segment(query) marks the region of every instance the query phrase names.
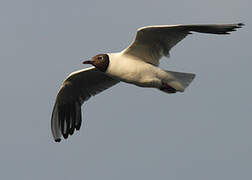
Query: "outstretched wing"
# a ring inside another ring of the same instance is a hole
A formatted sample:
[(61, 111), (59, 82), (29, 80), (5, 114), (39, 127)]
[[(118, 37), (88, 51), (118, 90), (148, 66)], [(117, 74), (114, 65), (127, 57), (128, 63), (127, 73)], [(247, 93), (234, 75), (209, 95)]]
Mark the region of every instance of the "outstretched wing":
[(122, 53), (134, 56), (154, 65), (158, 66), (159, 60), (163, 55), (169, 57), (169, 53), (170, 49), (183, 39), (189, 34), (191, 34), (192, 31), (201, 33), (220, 34), (230, 34), (231, 31), (235, 31), (237, 28), (241, 28), (243, 26), (242, 22), (237, 24), (217, 24), (195, 25), (169, 25), (153, 26), (149, 26), (143, 27), (138, 29), (135, 39)]
[(69, 136), (73, 134), (75, 130), (79, 130), (81, 125), (82, 118), (81, 117), (81, 106), (83, 102), (88, 100), (91, 96), (95, 95), (104, 90), (118, 83), (119, 81), (109, 76), (98, 70), (94, 67), (74, 72), (69, 75), (63, 83), (57, 95), (55, 104), (53, 110), (51, 120), (51, 128), (53, 137), (56, 142), (60, 142), (62, 134), (65, 139)]

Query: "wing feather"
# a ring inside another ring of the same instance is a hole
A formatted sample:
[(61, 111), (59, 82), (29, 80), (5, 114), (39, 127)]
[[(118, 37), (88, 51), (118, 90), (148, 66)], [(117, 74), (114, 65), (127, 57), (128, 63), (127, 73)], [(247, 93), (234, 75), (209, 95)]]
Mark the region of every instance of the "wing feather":
[(60, 141), (62, 135), (65, 139), (69, 137), (68, 136), (73, 134), (75, 130), (79, 130), (81, 126), (81, 120), (82, 122), (81, 113), (81, 105), (91, 97), (112, 86), (118, 83), (119, 81), (107, 75), (93, 67), (82, 70), (77, 71), (69, 75), (63, 83), (57, 95), (51, 118), (51, 128), (53, 137), (56, 142)]
[(172, 25), (150, 26), (146, 26), (138, 29), (136, 36), (133, 42), (122, 53), (130, 55), (157, 66), (159, 65), (159, 61), (161, 57), (165, 56), (169, 57), (169, 51), (179, 42), (192, 32), (206, 33), (215, 34), (230, 34), (230, 32), (234, 31), (238, 28), (240, 28), (244, 25), (240, 23), (235, 24), (215, 24), (193, 25)]

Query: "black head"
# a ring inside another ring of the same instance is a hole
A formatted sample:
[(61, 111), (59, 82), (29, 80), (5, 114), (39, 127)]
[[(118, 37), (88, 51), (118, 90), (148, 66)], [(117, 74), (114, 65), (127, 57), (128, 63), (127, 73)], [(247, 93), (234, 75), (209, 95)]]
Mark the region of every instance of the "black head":
[(101, 71), (104, 72), (106, 71), (109, 65), (109, 56), (106, 54), (99, 54), (91, 58), (91, 60), (85, 61), (84, 60), (83, 64), (91, 64)]

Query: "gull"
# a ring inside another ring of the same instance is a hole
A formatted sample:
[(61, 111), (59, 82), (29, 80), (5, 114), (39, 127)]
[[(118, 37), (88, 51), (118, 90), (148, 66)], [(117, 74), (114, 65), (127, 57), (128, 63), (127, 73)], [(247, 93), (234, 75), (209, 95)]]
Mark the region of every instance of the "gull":
[(184, 91), (196, 76), (192, 73), (177, 72), (165, 70), (159, 68), (159, 60), (164, 56), (169, 57), (170, 50), (180, 41), (193, 32), (225, 35), (243, 26), (242, 22), (234, 24), (220, 24), (186, 25), (159, 25), (142, 27), (138, 29), (134, 40), (127, 48), (120, 52), (116, 53), (99, 54), (91, 58), (91, 60), (84, 61), (83, 64), (90, 64), (94, 66), (87, 68), (72, 73), (65, 79), (57, 95), (51, 118), (51, 129), (54, 140), (57, 142), (61, 141), (62, 136), (66, 139), (73, 134), (75, 130), (80, 130), (82, 118), (81, 105), (91, 97), (105, 90), (122, 81), (142, 87), (156, 88), (168, 94)]

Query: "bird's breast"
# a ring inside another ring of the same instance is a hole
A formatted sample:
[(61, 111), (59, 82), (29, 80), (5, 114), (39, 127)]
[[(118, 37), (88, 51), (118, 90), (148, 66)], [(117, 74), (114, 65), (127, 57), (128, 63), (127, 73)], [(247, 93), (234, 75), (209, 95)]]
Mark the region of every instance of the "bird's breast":
[(129, 58), (125, 57), (113, 58), (114, 57), (110, 58), (110, 63), (106, 73), (111, 76), (125, 82), (137, 85), (137, 86), (146, 87), (159, 87), (161, 83), (161, 82), (158, 78), (157, 73), (158, 75), (159, 68), (156, 67), (143, 61)]

